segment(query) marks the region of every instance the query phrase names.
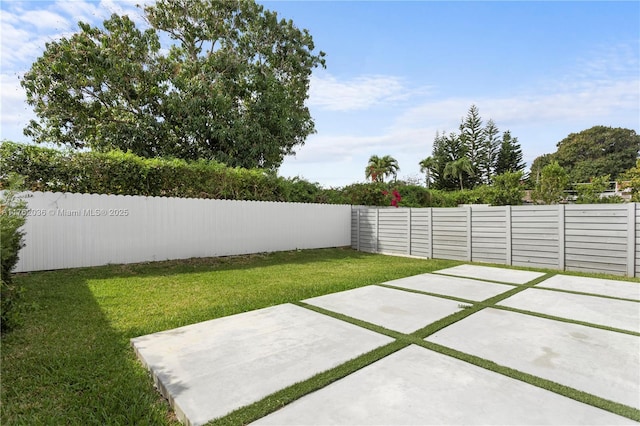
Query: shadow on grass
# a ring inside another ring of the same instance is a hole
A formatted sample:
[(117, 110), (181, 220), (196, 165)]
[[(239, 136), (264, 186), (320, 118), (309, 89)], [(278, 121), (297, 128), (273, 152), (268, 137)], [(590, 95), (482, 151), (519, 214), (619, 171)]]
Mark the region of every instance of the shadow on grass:
[(127, 337), (113, 329), (86, 283), (85, 275), (68, 272), (63, 274), (44, 273), (18, 277), (26, 287), (26, 302), (38, 305), (28, 313), (23, 326), (2, 337), (2, 382), (1, 393), (2, 411), (0, 419), (2, 424), (34, 425), (39, 424), (177, 424), (167, 406), (152, 387), (151, 380), (135, 358)]

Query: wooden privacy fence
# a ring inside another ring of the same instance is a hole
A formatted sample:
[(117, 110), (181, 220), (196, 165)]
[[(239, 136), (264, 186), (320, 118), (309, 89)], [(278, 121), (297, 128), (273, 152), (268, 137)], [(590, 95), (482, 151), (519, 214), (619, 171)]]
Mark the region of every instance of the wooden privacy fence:
[(351, 244), (354, 249), (368, 252), (407, 255), (429, 258), (448, 259), (577, 271), (605, 273), (635, 277), (640, 275), (640, 203), (619, 204), (532, 206), (511, 206), (497, 207), (475, 206), (452, 208), (383, 208), (352, 207), (352, 221)]
[(20, 195), (28, 204), (26, 211), (27, 220), (24, 228), (26, 245), (20, 252), (15, 271), (19, 272), (174, 259), (231, 255), (288, 250), (350, 246), (350, 206), (290, 203), (220, 200), (86, 194), (28, 192)]

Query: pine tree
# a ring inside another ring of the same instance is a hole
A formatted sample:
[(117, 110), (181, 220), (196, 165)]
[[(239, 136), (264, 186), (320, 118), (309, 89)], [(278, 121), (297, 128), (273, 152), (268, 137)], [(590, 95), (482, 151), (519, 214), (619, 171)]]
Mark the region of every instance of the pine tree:
[(499, 130), (495, 123), (492, 119), (489, 119), (484, 129), (485, 135), (485, 141), (484, 154), (480, 166), (483, 183), (488, 184), (492, 184), (492, 177), (496, 174), (495, 172), (501, 145), (501, 141), (499, 137)]
[(512, 137), (508, 130), (503, 133), (502, 141), (496, 164), (495, 174), (498, 175), (508, 172), (515, 172), (525, 169), (525, 164), (523, 161), (522, 151), (517, 138), (518, 137)]
[(468, 186), (473, 187), (481, 181), (481, 170), (482, 160), (485, 154), (486, 142), (485, 130), (482, 125), (482, 120), (480, 116), (478, 108), (473, 104), (467, 113), (460, 126), (460, 137), (465, 147), (466, 155), (470, 162), (474, 172), (468, 175)]

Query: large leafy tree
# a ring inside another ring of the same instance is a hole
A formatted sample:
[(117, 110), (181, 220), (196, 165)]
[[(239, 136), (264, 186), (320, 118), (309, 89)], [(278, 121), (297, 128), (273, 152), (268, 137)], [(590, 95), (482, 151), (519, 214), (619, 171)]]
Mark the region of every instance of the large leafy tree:
[(366, 178), (370, 179), (374, 182), (384, 182), (384, 178), (393, 176), (395, 179), (400, 169), (397, 160), (391, 156), (387, 155), (380, 157), (376, 155), (372, 155), (369, 160), (366, 168), (365, 169), (365, 174)]
[(590, 178), (609, 174), (614, 180), (625, 171), (634, 166), (640, 150), (640, 137), (633, 129), (615, 128), (603, 126), (595, 126), (589, 129), (576, 133), (571, 134), (557, 144), (558, 149), (553, 158), (568, 171), (570, 182), (579, 183), (589, 182)]
[(544, 155), (535, 159), (531, 169), (531, 178), (536, 179), (543, 167), (552, 161), (556, 161), (567, 171), (570, 181), (576, 184), (589, 182), (592, 178), (606, 175), (610, 175), (612, 180), (617, 180), (624, 171), (633, 167), (639, 156), (640, 148), (640, 137), (633, 129), (617, 128), (602, 126), (595, 126), (580, 132), (571, 134), (558, 143), (556, 152)]
[[(315, 54), (313, 40), (307, 30), (299, 30), (292, 21), (279, 20), (276, 14), (251, 1), (181, 0), (160, 0), (144, 9), (151, 28), (140, 31), (129, 18), (113, 15), (101, 29), (80, 23), (80, 32), (47, 45), (44, 54), (33, 65), (21, 82), (40, 121), (32, 121), (24, 132), (36, 140), (99, 150), (124, 149), (146, 157), (166, 155), (187, 159), (215, 159), (231, 166), (275, 168), (316, 129), (306, 105), (311, 69), (324, 65), (323, 52)], [(174, 41), (169, 49), (163, 49), (159, 41), (164, 32)]]

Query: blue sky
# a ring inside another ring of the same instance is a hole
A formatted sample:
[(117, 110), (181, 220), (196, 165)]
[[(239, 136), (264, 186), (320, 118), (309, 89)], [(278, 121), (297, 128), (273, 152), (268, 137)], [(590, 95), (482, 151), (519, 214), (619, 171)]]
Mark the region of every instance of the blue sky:
[[(327, 69), (314, 71), (308, 104), (318, 129), (280, 168), (281, 176), (300, 176), (328, 187), (364, 181), (364, 169), (370, 155), (391, 155), (399, 161), (401, 178), (420, 178), (418, 162), (430, 154), (436, 131), (455, 131), (472, 103), (478, 107), (483, 120), (493, 119), (501, 131), (508, 130), (519, 140), (528, 165), (539, 155), (555, 151), (557, 143), (569, 134), (598, 125), (631, 128), (640, 133), (640, 2), (572, 2), (350, 1), (263, 1), (259, 2), (312, 33), (317, 49), (327, 53)], [(45, 42), (76, 32), (78, 19), (97, 25), (112, 12), (128, 13), (142, 25), (141, 12), (134, 7), (139, 1), (1, 1), (1, 75), (0, 138), (27, 142), (21, 130), (33, 116), (17, 80), (43, 51)]]

